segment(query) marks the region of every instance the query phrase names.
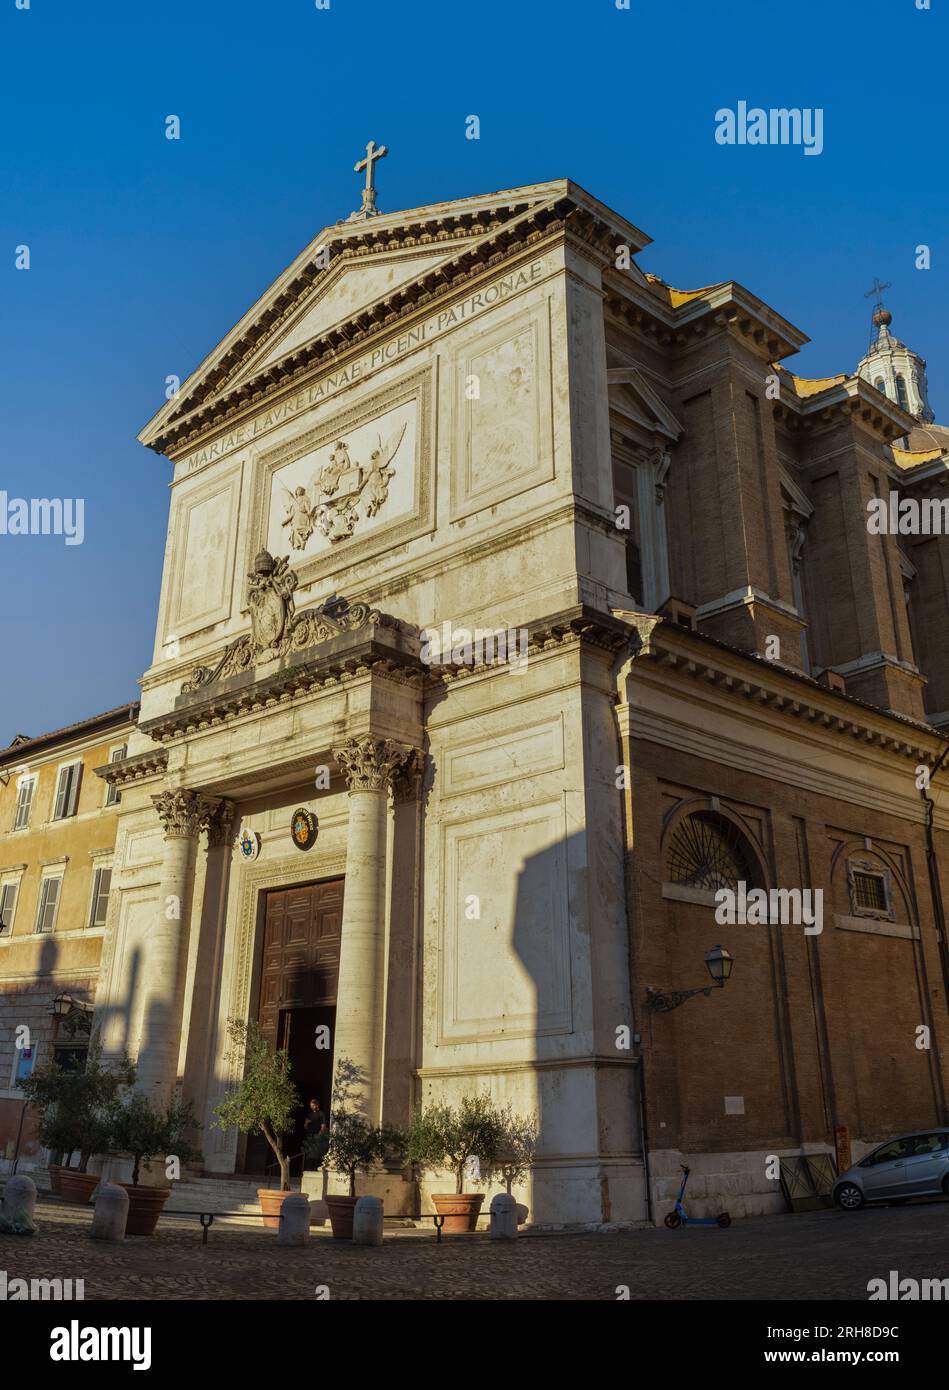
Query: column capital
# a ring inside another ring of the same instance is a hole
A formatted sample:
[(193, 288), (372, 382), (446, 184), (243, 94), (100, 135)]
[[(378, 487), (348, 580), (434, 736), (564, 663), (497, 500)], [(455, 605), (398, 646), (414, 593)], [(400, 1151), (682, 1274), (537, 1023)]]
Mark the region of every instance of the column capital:
[(397, 804), (418, 801), (422, 798), (423, 785), (426, 766), (426, 754), (420, 749), (415, 748), (410, 750), (404, 762), (395, 772), (392, 779), (393, 799)]
[(228, 847), (232, 844), (235, 836), (235, 802), (226, 798), (221, 800), (218, 806), (203, 818), (202, 823), (208, 830), (208, 849)]
[(332, 752), (346, 779), (350, 794), (357, 791), (386, 791), (418, 750), (390, 739), (383, 739), (366, 735), (352, 738), (333, 748)]
[(165, 839), (186, 838), (196, 838), (200, 830), (217, 810), (220, 803), (220, 798), (207, 797), (190, 788), (178, 788), (153, 795), (152, 800), (163, 827)]

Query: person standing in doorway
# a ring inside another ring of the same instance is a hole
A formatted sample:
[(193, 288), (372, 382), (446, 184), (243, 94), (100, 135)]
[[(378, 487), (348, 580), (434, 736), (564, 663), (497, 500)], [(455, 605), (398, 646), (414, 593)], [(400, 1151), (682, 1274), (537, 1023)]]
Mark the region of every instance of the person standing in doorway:
[(318, 1100), (312, 1097), (308, 1103), (308, 1111), (304, 1120), (304, 1146), (308, 1160), (316, 1166), (320, 1166), (327, 1151), (329, 1136), (327, 1117), (322, 1111)]

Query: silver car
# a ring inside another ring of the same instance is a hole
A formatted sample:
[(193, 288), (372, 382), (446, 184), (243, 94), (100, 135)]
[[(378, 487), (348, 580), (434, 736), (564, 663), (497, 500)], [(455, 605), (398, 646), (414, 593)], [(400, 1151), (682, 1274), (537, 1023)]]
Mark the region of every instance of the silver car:
[(857, 1210), (868, 1202), (928, 1195), (949, 1194), (949, 1128), (922, 1131), (897, 1137), (878, 1147), (838, 1177), (832, 1192), (837, 1205), (846, 1210)]

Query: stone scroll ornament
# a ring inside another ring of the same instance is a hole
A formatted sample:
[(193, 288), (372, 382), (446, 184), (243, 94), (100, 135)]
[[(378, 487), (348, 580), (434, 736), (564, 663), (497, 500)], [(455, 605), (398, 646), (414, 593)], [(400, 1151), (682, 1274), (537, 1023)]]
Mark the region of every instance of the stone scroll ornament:
[(196, 666), (181, 687), (181, 694), (191, 694), (222, 679), (244, 672), (258, 663), (301, 651), (345, 632), (356, 630), (370, 623), (389, 625), (396, 621), (363, 603), (352, 604), (339, 596), (298, 614), (294, 610), (293, 593), (297, 586), (297, 576), (289, 567), (289, 557), (275, 558), (263, 549), (256, 557), (250, 584), (248, 602), (251, 615), (251, 632), (240, 637), (226, 647), (215, 666)]

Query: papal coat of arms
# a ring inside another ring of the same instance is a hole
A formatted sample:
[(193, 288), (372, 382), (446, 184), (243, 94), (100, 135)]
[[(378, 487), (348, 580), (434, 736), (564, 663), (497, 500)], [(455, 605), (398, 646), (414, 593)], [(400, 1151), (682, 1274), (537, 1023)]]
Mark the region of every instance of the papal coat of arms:
[(298, 582), (296, 574), (290, 569), (287, 557), (274, 558), (263, 549), (256, 557), (253, 571), (249, 576), (250, 582), (248, 596), (253, 642), (258, 653), (262, 654), (278, 648), (284, 635), (285, 629), (294, 612), (293, 594)]
[(351, 459), (348, 441), (338, 438), (330, 452), (329, 460), (313, 478), (309, 489), (298, 485), (293, 492), (285, 487), (286, 512), (280, 526), (288, 528), (289, 545), (295, 550), (303, 550), (317, 527), (333, 544), (352, 535), (361, 518), (370, 519), (378, 513), (388, 498), (389, 485), (397, 470), (391, 465), (403, 441), (408, 426), (404, 424), (384, 442), (379, 434), (377, 448), (373, 449), (365, 463)]
[(243, 859), (247, 861), (254, 861), (259, 857), (262, 842), (260, 833), (244, 828), (239, 839), (239, 850)]

